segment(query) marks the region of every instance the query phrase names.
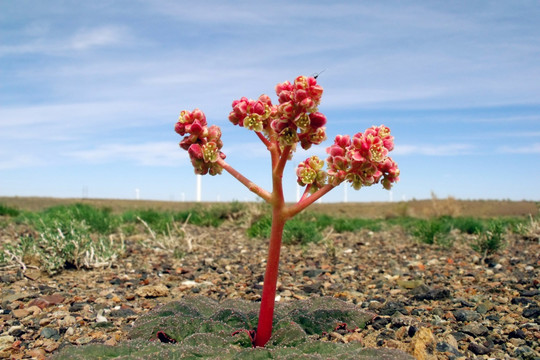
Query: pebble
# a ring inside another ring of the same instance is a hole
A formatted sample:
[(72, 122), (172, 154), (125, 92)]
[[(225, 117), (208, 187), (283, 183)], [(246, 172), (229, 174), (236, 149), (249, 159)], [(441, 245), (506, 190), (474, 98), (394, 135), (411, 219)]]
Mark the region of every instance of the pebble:
[(463, 356), (463, 354), (455, 347), (451, 345), (446, 342), (438, 342), (436, 346), (436, 350), (440, 352), (448, 352), (454, 355), (459, 356)]
[(404, 306), (404, 304), (400, 302), (390, 301), (389, 301), (385, 303), (385, 304), (379, 311), (380, 316), (381, 315), (394, 315), (394, 313), (398, 312), (404, 315), (408, 315), (408, 312)]
[(489, 329), (483, 325), (476, 322), (470, 322), (462, 327), (461, 330), (462, 332), (475, 336), (483, 336), (489, 333)]
[[(440, 288), (431, 289), (431, 288), (426, 289), (422, 288), (421, 291), (414, 291), (415, 295), (412, 298), (418, 301), (427, 300), (429, 301), (434, 300), (439, 300), (446, 299), (451, 297), (450, 291), (448, 289)], [(419, 289), (418, 287), (414, 290)]]
[(472, 310), (458, 309), (453, 312), (454, 316), (457, 321), (463, 322), (480, 320), (481, 319), (481, 315), (477, 313), (478, 312)]
[(15, 340), (14, 336), (10, 335), (2, 335), (4, 336), (0, 336), (0, 350), (3, 350), (11, 346)]
[[(139, 296), (145, 298), (149, 298), (164, 297), (169, 295), (169, 289), (163, 284), (160, 284), (156, 285), (151, 285), (143, 286), (135, 290), (135, 293)], [(184, 282), (181, 284), (185, 285)]]
[(488, 354), (492, 351), (490, 349), (485, 346), (478, 344), (474, 342), (471, 342), (468, 347), (468, 350), (475, 354), (476, 355), (483, 355)]
[(59, 331), (55, 328), (49, 327), (43, 327), (40, 332), (40, 336), (46, 339), (53, 339), (58, 340), (60, 337)]
[(532, 307), (525, 308), (522, 313), (522, 316), (526, 318), (536, 318), (540, 317), (540, 307), (536, 306), (530, 306)]

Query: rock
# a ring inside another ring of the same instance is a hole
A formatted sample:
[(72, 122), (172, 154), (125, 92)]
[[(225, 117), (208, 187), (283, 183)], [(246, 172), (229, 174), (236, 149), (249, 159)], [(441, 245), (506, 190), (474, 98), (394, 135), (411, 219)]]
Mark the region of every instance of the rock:
[(51, 306), (51, 303), (42, 298), (38, 298), (33, 300), (27, 305), (32, 306), (36, 306), (43, 310), (44, 309), (47, 307)]
[(7, 333), (12, 336), (19, 337), (23, 334), (25, 333), (24, 328), (23, 326), (19, 325), (15, 326), (13, 326), (8, 329)]
[(68, 327), (76, 324), (76, 318), (70, 315), (68, 315), (62, 318), (63, 319), (58, 320), (58, 325), (61, 327)]
[(526, 318), (535, 318), (540, 317), (540, 307), (536, 306), (530, 306), (532, 307), (528, 307), (523, 310), (522, 316)]
[(308, 269), (303, 271), (303, 276), (309, 277), (312, 278), (316, 277), (326, 272), (325, 270), (317, 269)]
[(70, 312), (78, 312), (83, 310), (86, 305), (87, 307), (88, 303), (84, 302), (75, 302), (73, 303), (72, 303), (69, 309)]
[(92, 337), (88, 336), (82, 336), (76, 340), (76, 344), (78, 345), (82, 345), (90, 343), (93, 339)]
[(19, 319), (27, 317), (31, 312), (27, 309), (16, 309), (12, 311), (13, 316)]
[(129, 308), (125, 308), (125, 309), (112, 310), (110, 314), (111, 317), (120, 317), (124, 318), (130, 316), (136, 315), (135, 311)]
[(422, 285), (424, 285), (422, 280), (397, 280), (397, 284), (401, 287), (407, 289), (415, 289), (421, 286)]
[(438, 342), (436, 346), (436, 350), (440, 352), (446, 353), (450, 353), (459, 357), (465, 356), (457, 349), (457, 348), (451, 345), (446, 342)]
[(39, 360), (44, 359), (46, 358), (46, 354), (45, 350), (40, 348), (35, 348), (37, 349), (33, 349), (29, 350), (27, 354), (33, 358), (33, 359), (37, 359)]
[(475, 336), (483, 336), (489, 333), (489, 332), (488, 328), (483, 325), (476, 322), (470, 322), (462, 327), (461, 330), (462, 332)]
[(60, 304), (64, 302), (65, 298), (65, 297), (59, 294), (55, 294), (51, 295), (47, 295), (42, 298), (49, 303), (49, 304), (54, 305)]
[(311, 284), (305, 285), (303, 287), (303, 291), (308, 294), (315, 293), (319, 293), (321, 288), (321, 284), (319, 283), (313, 283), (315, 284)]
[(429, 358), (428, 349), (433, 349), (435, 340), (433, 334), (429, 328), (420, 328), (412, 339), (410, 344), (409, 351), (417, 360), (423, 360)]
[(14, 336), (8, 335), (3, 335), (5, 336), (0, 336), (0, 351), (7, 348), (11, 347), (11, 346), (15, 340)]
[(510, 334), (509, 332), (508, 336), (511, 340), (512, 338), (519, 339), (525, 339), (527, 336), (524, 331), (520, 329), (515, 329), (517, 330), (510, 331)]
[(389, 301), (380, 309), (379, 314), (382, 315), (386, 315), (390, 316), (397, 312), (399, 312), (404, 315), (408, 315), (408, 311), (405, 308), (403, 303), (399, 302), (391, 301)]
[(46, 327), (41, 329), (40, 336), (46, 339), (51, 339), (58, 340), (60, 339), (60, 335), (57, 329), (49, 327)]
[(391, 318), (389, 317), (382, 317), (378, 316), (372, 321), (372, 325), (375, 330), (379, 330), (385, 328), (387, 324), (388, 324), (391, 322)]
[(424, 292), (416, 293), (418, 294), (414, 295), (413, 299), (420, 301), (425, 300), (440, 300), (450, 298), (450, 291), (447, 289), (436, 288), (434, 289), (430, 289)]
[(526, 297), (515, 297), (517, 298), (512, 298), (511, 303), (511, 304), (518, 305), (527, 305), (536, 302), (532, 299), (530, 299)]
[(476, 355), (484, 355), (490, 353), (491, 351), (490, 349), (480, 344), (479, 344), (472, 342), (471, 342), (468, 347), (468, 350), (475, 354)]
[(453, 312), (453, 313), (456, 320), (461, 322), (472, 321), (480, 320), (481, 319), (481, 315), (476, 312), (477, 311), (469, 310), (459, 309)]
[(524, 345), (526, 346), (521, 346), (515, 349), (514, 354), (517, 358), (530, 360), (534, 360), (538, 358), (538, 353), (536, 353), (531, 347)]
[(525, 290), (519, 293), (523, 297), (533, 297), (539, 295), (540, 295), (540, 290), (536, 289), (532, 289), (534, 290)]
[(489, 301), (485, 301), (481, 303), (480, 303), (475, 309), (477, 313), (481, 314), (485, 314), (494, 308), (494, 304)]
[(135, 292), (138, 296), (147, 298), (164, 297), (169, 295), (169, 290), (166, 286), (162, 284), (157, 284), (159, 285), (151, 285), (143, 286), (137, 289), (136, 290)]

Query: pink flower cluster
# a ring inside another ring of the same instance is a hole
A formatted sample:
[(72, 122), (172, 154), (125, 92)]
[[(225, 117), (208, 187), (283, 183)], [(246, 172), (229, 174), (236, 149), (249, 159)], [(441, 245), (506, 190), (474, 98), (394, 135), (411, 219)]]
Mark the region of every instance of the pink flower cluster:
[(334, 144), (326, 149), (329, 156), (327, 159), (327, 170), (329, 178), (329, 183), (335, 186), (346, 180), (351, 183), (355, 189), (381, 182), (385, 189), (390, 189), (393, 183), (398, 181), (400, 172), (395, 162), (388, 156), (388, 152), (392, 150), (394, 146), (393, 138), (390, 134), (390, 129), (383, 125), (376, 127), (374, 126), (368, 129), (363, 133), (358, 133), (354, 135), (352, 141), (348, 135), (343, 136), (339, 135), (335, 138)]
[(316, 155), (307, 159), (297, 167), (296, 173), (298, 177), (298, 184), (302, 186), (309, 185), (310, 187), (309, 191), (312, 193), (325, 185), (327, 176), (326, 172), (322, 169), (324, 165), (324, 161), (319, 159)]
[(323, 91), (322, 87), (318, 85), (316, 79), (312, 77), (298, 76), (292, 85), (289, 81), (276, 85), (276, 93), (278, 97), (279, 105), (272, 105), (270, 98), (266, 95), (262, 95), (256, 100), (251, 100), (244, 97), (232, 103), (233, 110), (229, 113), (229, 119), (233, 124), (242, 126), (257, 132), (264, 132), (268, 135), (275, 134), (281, 146), (294, 146), (299, 142), (304, 149), (308, 149), (313, 144), (319, 144), (326, 139), (325, 127), (326, 117), (317, 110)]
[(196, 109), (191, 112), (184, 110), (181, 112), (178, 120), (175, 126), (175, 131), (180, 135), (184, 137), (179, 146), (188, 152), (196, 174), (204, 175), (208, 173), (212, 175), (220, 174), (222, 170), (221, 166), (217, 162), (218, 158), (225, 159), (225, 154), (220, 151), (223, 146), (221, 138), (221, 131), (219, 127), (214, 125), (208, 127), (205, 115), (201, 110)]

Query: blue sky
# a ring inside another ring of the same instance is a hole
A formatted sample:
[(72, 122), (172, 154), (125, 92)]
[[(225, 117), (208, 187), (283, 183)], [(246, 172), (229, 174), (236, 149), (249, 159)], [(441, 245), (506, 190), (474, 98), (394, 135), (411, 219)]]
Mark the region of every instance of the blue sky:
[[(180, 137), (172, 130), (181, 110), (199, 108), (205, 112), (209, 123), (221, 126), (228, 162), (258, 184), (270, 190), (268, 153), (253, 133), (230, 124), (227, 118), (232, 100), (245, 96), (253, 99), (266, 92), (276, 102), (274, 87), (277, 83), (326, 70), (318, 78), (325, 91), (319, 110), (327, 116), (328, 141), (309, 152), (298, 151), (285, 170), (285, 196), (290, 202), (296, 198), (295, 165), (313, 153), (322, 156), (336, 134), (352, 134), (383, 123), (391, 128), (397, 145), (392, 155), (401, 168), (401, 180), (390, 193), (378, 185), (358, 191), (336, 188), (322, 200), (326, 202), (347, 201), (380, 201), (429, 198), (432, 191), (440, 198), (540, 200), (540, 4), (536, 1), (435, 1), (417, 2), (385, 1), (190, 1), (50, 1), (0, 0), (0, 196), (38, 196), (134, 199), (138, 188), (140, 199), (195, 201), (196, 179), (186, 153), (177, 147)], [(203, 201), (255, 200), (255, 196), (225, 172), (221, 177), (203, 176)]]

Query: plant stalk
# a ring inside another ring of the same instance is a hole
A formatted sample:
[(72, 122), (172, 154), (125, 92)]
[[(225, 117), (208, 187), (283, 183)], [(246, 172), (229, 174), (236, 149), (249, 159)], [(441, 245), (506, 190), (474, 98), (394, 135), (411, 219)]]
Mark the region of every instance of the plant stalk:
[(264, 281), (256, 336), (254, 346), (261, 347), (265, 345), (271, 337), (277, 284), (279, 263), (280, 253), (283, 231), (286, 220), (283, 216), (282, 208), (273, 208), (272, 225), (269, 248), (268, 256)]

